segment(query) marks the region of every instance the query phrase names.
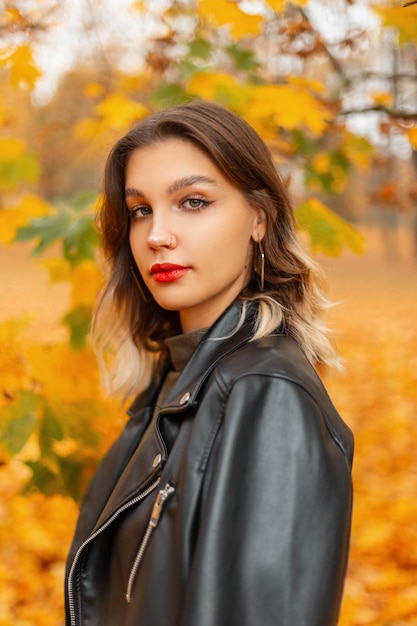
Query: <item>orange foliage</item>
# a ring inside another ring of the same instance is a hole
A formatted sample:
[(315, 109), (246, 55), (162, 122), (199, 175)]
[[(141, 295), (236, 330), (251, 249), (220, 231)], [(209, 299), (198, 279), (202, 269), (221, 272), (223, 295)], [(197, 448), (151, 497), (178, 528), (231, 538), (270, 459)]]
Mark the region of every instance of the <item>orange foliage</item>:
[[(72, 500), (60, 496), (50, 497), (38, 494), (27, 497), (22, 496), (6, 497), (1, 489), (0, 496), (3, 502), (0, 517), (1, 521), (0, 544), (0, 626), (58, 626), (63, 623), (63, 582), (65, 554), (68, 550), (68, 540), (76, 518), (76, 506)], [(10, 484), (10, 467), (9, 475), (0, 479), (2, 483)]]
[[(417, 302), (412, 287), (416, 269), (411, 260), (381, 261), (369, 254), (364, 257), (346, 254), (337, 260), (322, 260), (328, 267), (332, 296), (344, 302), (332, 312), (332, 322), (337, 331), (339, 348), (346, 361), (346, 373), (339, 375), (327, 374), (326, 384), (340, 412), (355, 432), (356, 448), (354, 467), (355, 501), (350, 562), (339, 626), (394, 626), (417, 625), (417, 457), (414, 450), (417, 437), (417, 360), (415, 349), (417, 342)], [(27, 471), (18, 458), (0, 470), (0, 626), (58, 626), (63, 623), (63, 585), (64, 563), (76, 517), (76, 506), (70, 499), (36, 494), (24, 497), (18, 493)], [(101, 426), (108, 442), (115, 436), (116, 426), (105, 419)], [(19, 367), (13, 366), (10, 345), (7, 362), (19, 377)]]
[(340, 626), (400, 626), (417, 625), (417, 463), (415, 444), (417, 437), (417, 359), (415, 349), (417, 342), (417, 301), (415, 295), (415, 263), (389, 259), (370, 268), (359, 258), (352, 258), (346, 267), (335, 272), (334, 293), (346, 301), (334, 314), (339, 336), (338, 345), (347, 362), (346, 375), (335, 378), (329, 377), (327, 385), (340, 411), (354, 431), (356, 444), (354, 470), (355, 497), (350, 560)]
[[(331, 281), (336, 298), (346, 302), (333, 314), (341, 351), (347, 362), (347, 374), (327, 378), (327, 385), (337, 407), (356, 435), (356, 451), (354, 470), (355, 499), (351, 554), (340, 626), (417, 626), (417, 457), (415, 453), (417, 392), (415, 265), (403, 259), (386, 261), (352, 256), (331, 262)], [(31, 263), (22, 256), (8, 285), (11, 262), (0, 264), (1, 320), (22, 313), (22, 302), (13, 303), (10, 286), (17, 284), (28, 313), (35, 313), (40, 304), (48, 309), (37, 329), (29, 320), (9, 322), (0, 327), (1, 411), (12, 404), (18, 389), (46, 398), (49, 406), (72, 427), (66, 432), (46, 431), (49, 470), (53, 471), (60, 460), (83, 448), (91, 468), (122, 426), (120, 408), (99, 398), (98, 375), (90, 348), (71, 350), (65, 328), (49, 328), (50, 315), (56, 321), (69, 303), (78, 310), (89, 307), (101, 278), (88, 254), (76, 259), (70, 256), (43, 260), (54, 283), (66, 283), (62, 293), (59, 285), (50, 286), (45, 302)], [(41, 453), (38, 436), (31, 436), (22, 449), (0, 461), (0, 626), (62, 626), (64, 565), (77, 514), (77, 507), (69, 497), (20, 492), (31, 473), (24, 460), (37, 460)], [(288, 134), (297, 131), (312, 155), (313, 185), (332, 168), (332, 192), (343, 185), (346, 172), (321, 149), (308, 142), (325, 134), (339, 105), (337, 101), (328, 104), (321, 84), (304, 76), (287, 76), (284, 82), (253, 80), (250, 55), (235, 75), (201, 65), (200, 57), (194, 71), (181, 79), (184, 93), (222, 99), (249, 120), (266, 138), (283, 143), (281, 128)], [(0, 242), (11, 243), (17, 230), (31, 218), (48, 215), (52, 207), (25, 186), (39, 181), (40, 165), (20, 133), (20, 122), (4, 98), (0, 98), (0, 124), (6, 131), (0, 139), (2, 148), (0, 191), (10, 193), (0, 219)], [(171, 60), (159, 52), (160, 38), (148, 56), (148, 70), (120, 78), (120, 91), (110, 92), (99, 82), (88, 84), (83, 97), (97, 100), (93, 118), (78, 118), (71, 130), (84, 147), (91, 142), (107, 143), (106, 133), (120, 132), (149, 110), (135, 95), (141, 82), (160, 81), (155, 72), (170, 66)], [(305, 6), (306, 0), (264, 0), (269, 11), (251, 15), (233, 0), (200, 0), (197, 16), (210, 33), (230, 34), (232, 42), (259, 36), (268, 13), (283, 11), (288, 5)], [(31, 91), (40, 75), (29, 42), (0, 48), (0, 70), (13, 87)], [(398, 29), (400, 42), (415, 41), (417, 8), (404, 11), (384, 8), (379, 14)], [(27, 32), (31, 19), (10, 2), (1, 13), (7, 32)], [(363, 167), (369, 161), (369, 147), (361, 140), (345, 134), (342, 145), (348, 159)], [(378, 200), (390, 202), (397, 188), (386, 180)], [(308, 29), (305, 21), (297, 21), (288, 36), (291, 41)], [(80, 444), (75, 425), (98, 436), (89, 444), (86, 439)], [(410, 144), (417, 146), (416, 128), (407, 130)], [(386, 94), (374, 94), (373, 102), (387, 105)], [(250, 51), (246, 48), (233, 48), (237, 59)], [(81, 231), (85, 244), (93, 245), (88, 230)], [(137, 3), (137, 7), (150, 11), (151, 1)], [(59, 233), (60, 220), (47, 222)], [(320, 51), (313, 47), (307, 53)]]

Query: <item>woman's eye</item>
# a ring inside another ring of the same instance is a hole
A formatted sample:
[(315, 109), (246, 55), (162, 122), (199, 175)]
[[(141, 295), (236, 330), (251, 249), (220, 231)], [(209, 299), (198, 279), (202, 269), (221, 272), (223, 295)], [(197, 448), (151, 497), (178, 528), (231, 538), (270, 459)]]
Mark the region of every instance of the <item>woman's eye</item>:
[(202, 198), (191, 197), (193, 198), (188, 198), (183, 201), (182, 206), (187, 209), (195, 210), (203, 208), (209, 205), (210, 203), (209, 201), (201, 199)]
[(129, 209), (129, 214), (131, 218), (138, 219), (145, 217), (151, 214), (152, 210), (149, 206), (145, 205), (139, 205)]

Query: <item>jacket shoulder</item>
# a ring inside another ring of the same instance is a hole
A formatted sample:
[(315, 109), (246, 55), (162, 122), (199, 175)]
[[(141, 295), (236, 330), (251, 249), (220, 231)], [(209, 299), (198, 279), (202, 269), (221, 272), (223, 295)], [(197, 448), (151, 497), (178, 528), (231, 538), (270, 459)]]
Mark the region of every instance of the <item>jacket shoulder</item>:
[(247, 343), (221, 361), (220, 366), (223, 377), (230, 380), (249, 375), (267, 375), (290, 380), (295, 383), (312, 391), (318, 386), (323, 385), (317, 373), (293, 338), (287, 335), (270, 335)]
[(285, 335), (272, 335), (251, 341), (229, 355), (218, 365), (217, 374), (229, 390), (240, 380), (247, 377), (263, 379), (265, 385), (289, 383), (298, 386), (318, 406), (323, 417), (327, 428), (333, 438), (348, 458), (351, 465), (353, 456), (353, 436), (351, 431), (339, 415), (321, 379), (298, 345), (292, 337)]

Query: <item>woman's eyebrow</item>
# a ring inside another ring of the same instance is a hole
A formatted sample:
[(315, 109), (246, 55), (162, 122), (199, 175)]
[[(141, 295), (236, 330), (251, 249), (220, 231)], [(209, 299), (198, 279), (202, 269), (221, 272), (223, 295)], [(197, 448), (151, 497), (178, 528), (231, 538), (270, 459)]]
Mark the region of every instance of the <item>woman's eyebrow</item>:
[[(213, 179), (209, 177), (202, 175), (191, 175), (193, 176), (183, 177), (175, 181), (169, 185), (166, 189), (166, 193), (169, 195), (177, 192), (184, 188), (195, 185), (195, 184), (204, 183), (211, 186), (218, 186), (218, 183)], [(125, 191), (125, 196), (126, 198), (134, 196), (143, 198), (146, 197), (146, 194), (140, 190), (136, 188), (127, 188)]]
[(137, 197), (145, 197), (145, 194), (141, 191), (135, 188), (129, 188), (125, 189), (125, 198), (132, 197), (132, 196)]
[(193, 176), (184, 177), (177, 180), (172, 183), (167, 187), (166, 192), (168, 194), (172, 194), (182, 189), (196, 184), (203, 183), (213, 186), (217, 186), (218, 184), (215, 180), (209, 177), (202, 175), (191, 175)]

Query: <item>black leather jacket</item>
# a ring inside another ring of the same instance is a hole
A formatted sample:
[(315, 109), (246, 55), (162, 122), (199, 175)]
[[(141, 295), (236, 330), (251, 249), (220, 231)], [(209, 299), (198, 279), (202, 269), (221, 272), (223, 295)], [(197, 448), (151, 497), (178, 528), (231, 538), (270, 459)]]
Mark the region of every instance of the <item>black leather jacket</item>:
[[(353, 443), (351, 432), (338, 415), (316, 373), (292, 338), (280, 334), (249, 342), (253, 332), (250, 316), (242, 327), (230, 336), (239, 319), (241, 305), (233, 304), (202, 340), (179, 378), (148, 437), (143, 441), (159, 388), (158, 381), (134, 401), (126, 427), (101, 464), (85, 496), (68, 562), (66, 587), (67, 625), (82, 626), (333, 626), (337, 623), (348, 554), (352, 501), (351, 470)], [(108, 572), (111, 549), (115, 550), (118, 524), (131, 515), (130, 537), (117, 547), (125, 555), (119, 571)], [(167, 455), (162, 426), (164, 420), (182, 421), (172, 451)], [(119, 476), (128, 467), (128, 479), (120, 485)]]

